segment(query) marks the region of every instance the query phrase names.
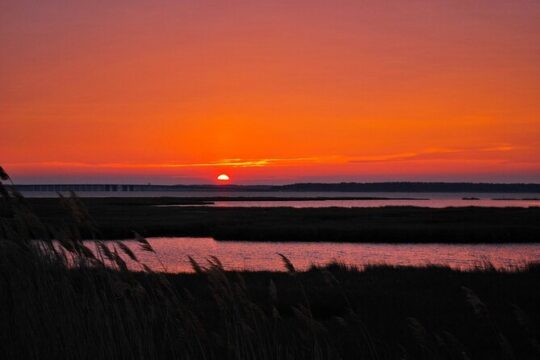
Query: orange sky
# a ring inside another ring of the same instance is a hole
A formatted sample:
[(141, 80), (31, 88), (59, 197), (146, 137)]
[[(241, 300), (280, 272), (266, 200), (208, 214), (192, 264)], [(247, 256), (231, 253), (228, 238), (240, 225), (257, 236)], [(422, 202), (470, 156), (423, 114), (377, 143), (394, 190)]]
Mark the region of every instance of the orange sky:
[(0, 162), (18, 183), (52, 182), (210, 183), (223, 171), (237, 183), (283, 183), (299, 181), (374, 181), (387, 180), (514, 181), (540, 182), (540, 1), (272, 1), (121, 1), (2, 0), (0, 10)]

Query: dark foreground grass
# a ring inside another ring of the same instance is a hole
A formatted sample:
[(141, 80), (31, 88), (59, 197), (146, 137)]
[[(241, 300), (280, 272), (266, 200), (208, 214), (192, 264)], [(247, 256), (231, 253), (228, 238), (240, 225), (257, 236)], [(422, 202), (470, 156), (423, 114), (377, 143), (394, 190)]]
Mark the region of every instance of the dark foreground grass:
[(0, 331), (3, 359), (71, 358), (76, 359), (434, 359), (539, 359), (538, 328), (540, 321), (540, 267), (531, 266), (515, 272), (501, 272), (490, 268), (467, 272), (460, 272), (441, 267), (409, 268), (374, 267), (359, 271), (335, 264), (305, 272), (268, 273), (224, 272), (216, 260), (202, 273), (169, 275), (148, 272), (138, 273), (85, 266), (68, 270), (55, 260), (37, 257), (26, 249), (3, 243), (0, 261)]
[[(217, 258), (210, 258), (208, 265), (192, 262), (195, 274), (166, 274), (153, 272), (141, 263), (142, 272), (128, 272), (124, 258), (139, 259), (120, 242), (98, 242), (98, 253), (91, 252), (82, 244), (82, 234), (97, 232), (96, 225), (77, 198), (61, 199), (68, 214), (64, 226), (52, 226), (33, 213), (28, 203), (16, 193), (10, 194), (0, 185), (0, 357), (8, 359), (494, 359), (538, 359), (540, 355), (538, 327), (540, 323), (540, 266), (531, 264), (513, 272), (497, 271), (488, 265), (474, 271), (461, 272), (439, 267), (414, 268), (370, 267), (363, 271), (334, 264), (297, 273), (289, 260), (283, 256), (285, 272), (225, 272)], [(153, 253), (151, 245), (141, 236), (135, 238), (143, 250)]]
[[(218, 240), (283, 241), (378, 242), (396, 243), (417, 242), (476, 243), (521, 242), (537, 242), (540, 235), (540, 208), (497, 208), (465, 207), (440, 209), (412, 207), (364, 208), (242, 208), (182, 207), (159, 207), (154, 205), (189, 204), (195, 200), (168, 198), (80, 198), (100, 229), (98, 237), (104, 239), (120, 239), (131, 238), (133, 229), (146, 236), (190, 236), (213, 237)], [(55, 199), (27, 199), (30, 207), (49, 222), (58, 226), (66, 223), (70, 213)], [(207, 202), (212, 200), (208, 198), (201, 201)]]

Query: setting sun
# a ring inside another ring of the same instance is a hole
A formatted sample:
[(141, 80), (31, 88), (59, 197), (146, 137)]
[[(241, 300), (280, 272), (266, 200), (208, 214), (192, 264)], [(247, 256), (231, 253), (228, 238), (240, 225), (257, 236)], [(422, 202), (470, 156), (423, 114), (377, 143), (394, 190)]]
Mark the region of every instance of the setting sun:
[(230, 177), (229, 176), (225, 174), (222, 174), (217, 177), (218, 182), (219, 181), (229, 181), (230, 179)]

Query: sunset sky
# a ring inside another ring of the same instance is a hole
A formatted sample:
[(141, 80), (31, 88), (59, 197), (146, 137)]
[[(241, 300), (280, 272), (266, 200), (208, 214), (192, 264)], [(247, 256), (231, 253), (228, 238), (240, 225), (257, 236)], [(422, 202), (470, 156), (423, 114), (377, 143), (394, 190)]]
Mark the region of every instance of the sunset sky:
[(220, 173), (227, 173), (238, 184), (303, 182), (432, 180), (453, 181), (540, 182), (540, 1), (477, 0), (473, 1), (337, 1), (236, 1), (214, 0), (109, 1), (1, 0), (0, 7), (0, 163), (18, 183), (88, 182), (95, 183), (212, 183)]

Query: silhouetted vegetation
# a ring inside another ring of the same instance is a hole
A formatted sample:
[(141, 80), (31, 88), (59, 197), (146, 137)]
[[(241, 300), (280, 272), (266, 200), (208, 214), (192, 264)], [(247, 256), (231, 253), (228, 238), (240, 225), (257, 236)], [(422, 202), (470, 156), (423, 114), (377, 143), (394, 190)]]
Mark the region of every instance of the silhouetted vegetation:
[(395, 268), (378, 266), (358, 271), (335, 264), (301, 273), (250, 273), (224, 272), (216, 262), (199, 274), (166, 275), (153, 273), (133, 273), (85, 267), (69, 270), (23, 254), (7, 253), (2, 251), (1, 305), (3, 354), (8, 358), (65, 358), (90, 359), (114, 358), (149, 359), (187, 358), (198, 359), (450, 359), (535, 359), (539, 357), (538, 334), (540, 292), (538, 286), (540, 272), (537, 266), (512, 273), (488, 269), (469, 272), (459, 272), (444, 268)]
[[(194, 274), (167, 274), (150, 271), (122, 242), (98, 242), (98, 252), (91, 252), (82, 242), (84, 233), (97, 234), (98, 228), (82, 201), (74, 196), (60, 199), (66, 215), (64, 224), (52, 226), (34, 213), (29, 203), (16, 192), (7, 191), (0, 182), (0, 353), (5, 359), (177, 359), (529, 359), (537, 359), (540, 355), (538, 335), (540, 292), (540, 266), (531, 264), (514, 271), (497, 271), (487, 263), (473, 271), (461, 272), (442, 267), (421, 268), (373, 266), (361, 271), (336, 263), (299, 273), (286, 257), (282, 256), (285, 272), (225, 272), (218, 258), (210, 257), (207, 264), (198, 264), (191, 258)], [(142, 250), (156, 254), (143, 236), (135, 234), (135, 238)], [(129, 272), (126, 266), (126, 258), (140, 264), (141, 272)], [(1, 180), (8, 180), (7, 174), (0, 171)]]
[[(207, 236), (222, 240), (278, 241), (370, 242), (405, 243), (439, 242), (458, 243), (536, 242), (540, 233), (540, 208), (497, 208), (465, 207), (440, 209), (413, 207), (355, 208), (223, 208), (201, 207), (160, 207), (156, 205), (188, 204), (194, 201), (211, 202), (212, 197), (197, 200), (172, 198), (80, 198), (80, 202), (84, 204), (100, 229), (98, 237), (106, 239), (116, 239), (131, 238), (133, 229), (146, 236)], [(48, 221), (59, 226), (66, 222), (69, 213), (54, 199), (36, 199), (27, 199), (29, 204), (37, 213)]]

